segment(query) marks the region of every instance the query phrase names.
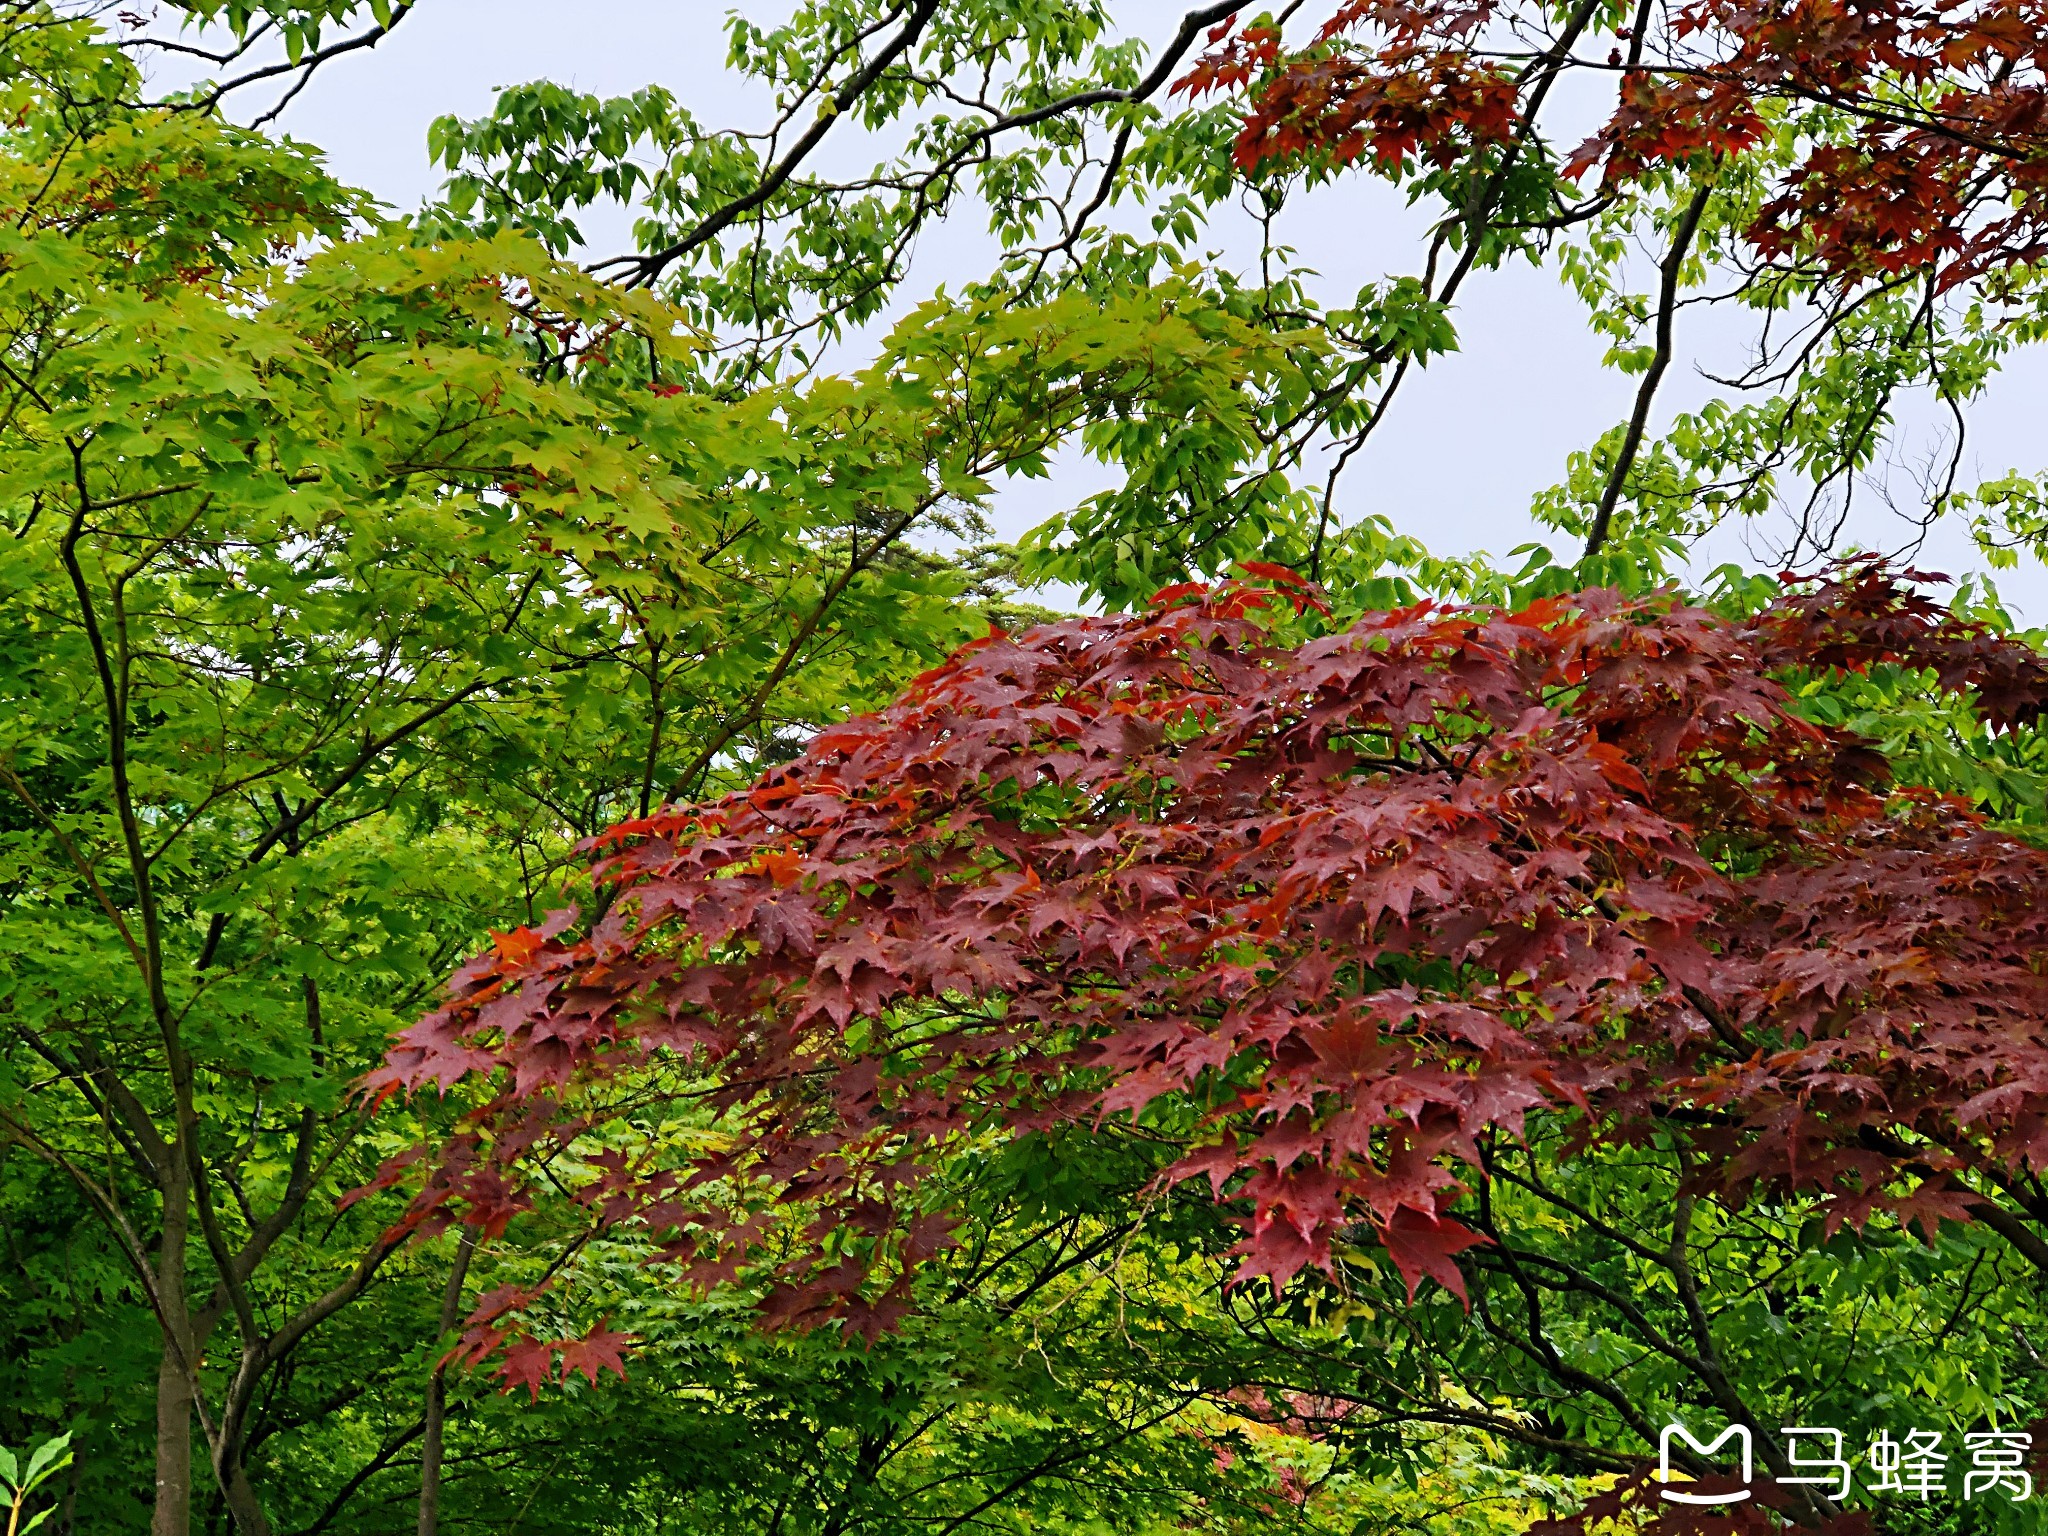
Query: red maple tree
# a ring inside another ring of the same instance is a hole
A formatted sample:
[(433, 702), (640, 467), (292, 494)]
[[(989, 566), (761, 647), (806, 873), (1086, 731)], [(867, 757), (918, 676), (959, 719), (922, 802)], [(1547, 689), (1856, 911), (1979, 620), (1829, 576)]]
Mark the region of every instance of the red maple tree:
[(1788, 128), (1796, 148), (1790, 164), (1760, 163), (1771, 189), (1745, 235), (1760, 255), (1856, 280), (1929, 270), (1939, 289), (2048, 255), (2048, 7), (2039, 0), (1705, 0), (1617, 7), (1582, 0), (1562, 11), (1517, 0), (1344, 0), (1305, 46), (1289, 47), (1274, 24), (1219, 25), (1204, 59), (1178, 85), (1190, 93), (1244, 88), (1250, 101), (1234, 155), (1246, 171), (1309, 159), (1374, 160), (1384, 168), (1472, 161), (1497, 198), (1499, 178), (1516, 157), (1543, 151), (1536, 118), (1560, 76), (1576, 71), (1612, 77), (1615, 102), (1604, 126), (1560, 162), (1568, 178), (1598, 170), (1607, 192), (1691, 160), (1745, 156)]
[[(1654, 1124), (1696, 1137), (1699, 1190), (1727, 1201), (1798, 1196), (1820, 1201), (1829, 1222), (1986, 1220), (2048, 1276), (2040, 1182), (2048, 1153), (2048, 856), (1930, 790), (1897, 786), (1869, 741), (1801, 716), (1784, 679), (1888, 665), (1922, 670), (2000, 727), (2034, 719), (2048, 702), (2042, 659), (1867, 566), (1801, 585), (1746, 619), (1597, 589), (1511, 611), (1420, 604), (1303, 641), (1273, 587), (1170, 588), (1145, 615), (1077, 619), (973, 645), (881, 713), (830, 729), (748, 791), (618, 826), (593, 845), (600, 915), (512, 931), (456, 975), (451, 1001), (396, 1041), (376, 1092), (484, 1084), (479, 1106), (436, 1158), (407, 1220), (499, 1230), (531, 1201), (534, 1162), (589, 1131), (602, 1088), (643, 1080), (650, 1062), (686, 1063), (723, 1139), (693, 1160), (613, 1149), (553, 1169), (602, 1224), (637, 1223), (704, 1283), (772, 1262), (769, 1322), (885, 1330), (908, 1308), (910, 1274), (946, 1245), (952, 1225), (926, 1174), (967, 1139), (1129, 1115), (1179, 1144), (1169, 1180), (1201, 1179), (1242, 1218), (1239, 1279), (1329, 1266), (1333, 1240), (1380, 1242), (1407, 1281), (1465, 1290), (1459, 1254), (1484, 1240), (1457, 1218), (1486, 1138), (1515, 1135), (1532, 1111), (1574, 1117), (1584, 1138), (1632, 1138)], [(472, 1356), (509, 1347), (511, 1380), (617, 1364), (617, 1334), (579, 1347), (533, 1340), (516, 1321), (525, 1293), (495, 1293), (471, 1322)]]

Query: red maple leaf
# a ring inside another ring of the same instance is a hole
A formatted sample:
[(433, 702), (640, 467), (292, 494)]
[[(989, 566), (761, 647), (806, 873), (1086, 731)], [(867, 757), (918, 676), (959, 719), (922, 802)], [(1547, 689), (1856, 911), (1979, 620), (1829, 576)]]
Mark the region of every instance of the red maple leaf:
[(1457, 1253), (1491, 1241), (1453, 1221), (1403, 1206), (1380, 1230), (1381, 1239), (1404, 1279), (1411, 1303), (1423, 1277), (1435, 1279), (1469, 1305), (1465, 1279), (1453, 1259)]

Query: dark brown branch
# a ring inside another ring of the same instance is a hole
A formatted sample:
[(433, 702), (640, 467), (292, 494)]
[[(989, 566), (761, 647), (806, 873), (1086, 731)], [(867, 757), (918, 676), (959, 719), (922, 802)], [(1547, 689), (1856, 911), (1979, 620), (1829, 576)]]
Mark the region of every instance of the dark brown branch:
[[(418, 0), (400, 0), (388, 22), (373, 27), (369, 32), (313, 52), (300, 59), (253, 70), (235, 79), (215, 86), (198, 104), (203, 110), (211, 110), (228, 94), (245, 86), (293, 72), (301, 72), (307, 77), (329, 60), (354, 51), (376, 47), (413, 9)], [(294, 94), (304, 83), (303, 78), (290, 94)]]
[(847, 566), (820, 597), (746, 704), (712, 734), (711, 738), (672, 783), (668, 798), (675, 800), (684, 798), (725, 748), (748, 726), (757, 723), (769, 699), (851, 583), (885, 553), (938, 498), (932, 495), (896, 519), (865, 548), (850, 556)]
[(1654, 355), (1639, 387), (1625, 437), (1612, 467), (1583, 552), (1587, 559), (1598, 553), (1609, 537), (1612, 518), (1641, 448), (1655, 395), (1672, 358), (1675, 309), (1681, 272), (1712, 191), (1712, 181), (1702, 181), (1695, 189), (1683, 213), (1668, 252), (1660, 264), (1660, 284), (1656, 317)]
[(828, 134), (836, 121), (856, 104), (883, 72), (917, 42), (938, 12), (942, 0), (918, 0), (900, 29), (820, 110), (812, 125), (751, 191), (731, 201), (701, 221), (688, 235), (657, 252), (613, 259), (594, 265), (593, 272), (618, 267), (630, 271), (629, 283), (640, 286), (653, 281), (669, 265), (715, 238), (747, 213), (767, 202), (784, 186)]
[(418, 1420), (385, 1443), (371, 1459), (345, 1482), (314, 1521), (296, 1536), (317, 1536), (328, 1528), (365, 1484), (391, 1463), (402, 1450), (426, 1430), (426, 1421)]
[[(622, 271), (634, 287), (654, 281), (668, 266), (697, 249), (770, 200), (787, 183), (829, 131), (891, 65), (915, 44), (936, 14), (940, 0), (920, 0), (899, 31), (854, 78), (834, 94), (813, 125), (753, 189), (710, 214), (681, 239), (655, 252), (615, 257), (593, 264), (592, 272)], [(1034, 108), (1001, 116), (981, 125), (931, 175), (941, 178), (998, 135), (1096, 106), (1147, 100), (1166, 84), (1178, 62), (1200, 31), (1242, 9), (1241, 0), (1225, 0), (1185, 14), (1176, 34), (1146, 77), (1130, 90), (1106, 88), (1077, 92)]]

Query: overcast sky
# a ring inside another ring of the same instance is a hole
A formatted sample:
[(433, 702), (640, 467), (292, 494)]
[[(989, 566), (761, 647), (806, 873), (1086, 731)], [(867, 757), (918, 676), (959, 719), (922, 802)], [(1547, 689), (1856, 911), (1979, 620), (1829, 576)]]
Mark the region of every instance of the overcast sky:
[[(489, 111), (497, 87), (544, 77), (596, 94), (621, 94), (653, 82), (669, 87), (708, 124), (758, 126), (765, 104), (723, 68), (725, 0), (427, 0), (376, 48), (330, 63), (282, 113), (281, 129), (323, 147), (339, 175), (406, 209), (440, 185), (425, 150), (427, 124), (443, 112), (475, 117)], [(1388, 421), (1339, 488), (1345, 516), (1382, 511), (1441, 553), (1504, 552), (1541, 532), (1527, 513), (1532, 494), (1560, 478), (1566, 457), (1627, 415), (1634, 381), (1598, 366), (1603, 345), (1589, 333), (1577, 301), (1553, 275), (1523, 266), (1474, 278), (1461, 294), (1456, 316), (1463, 348), (1410, 380)], [(1354, 176), (1290, 207), (1281, 234), (1343, 292), (1374, 276), (1416, 270), (1420, 222), (1391, 190)], [(2043, 468), (2048, 361), (2033, 348), (1974, 410), (1964, 484), (2014, 469)], [(995, 518), (1007, 538), (1105, 483), (1100, 467), (1070, 460), (1050, 482), (1023, 482), (1000, 497)], [(991, 248), (983, 232), (956, 230), (921, 244), (910, 298), (986, 266)], [(1159, 41), (1171, 35), (1183, 7), (1175, 0), (1113, 0), (1112, 11), (1129, 30)], [(2034, 622), (2048, 622), (2048, 573), (2030, 564), (1999, 579), (2006, 599)], [(1935, 530), (1919, 563), (1959, 574), (1980, 564), (1960, 526)], [(1703, 561), (1769, 558), (1771, 539), (1733, 528), (1711, 539)], [(1675, 367), (1660, 400), (1661, 420), (1711, 393), (1697, 375)], [(1907, 535), (1898, 521), (1873, 504), (1853, 530), (1866, 545), (1891, 548)], [(1218, 229), (1214, 260), (1241, 267), (1254, 247), (1246, 220)], [(625, 220), (600, 216), (583, 222), (592, 243), (607, 254), (623, 247)], [(1679, 343), (1728, 356), (1742, 345), (1738, 335), (1683, 334)], [(1899, 450), (1909, 463), (1934, 446), (1930, 411)], [(788, 13), (789, 0), (740, 7), (758, 21)]]

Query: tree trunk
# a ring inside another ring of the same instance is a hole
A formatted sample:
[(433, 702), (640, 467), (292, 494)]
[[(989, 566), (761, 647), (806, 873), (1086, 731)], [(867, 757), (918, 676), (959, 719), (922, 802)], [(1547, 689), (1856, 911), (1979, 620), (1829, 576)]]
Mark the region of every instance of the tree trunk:
[[(444, 1365), (436, 1363), (429, 1379), (425, 1404), (421, 1483), (416, 1536), (437, 1536), (446, 1400)], [(458, 1248), (444, 1295), (440, 1319), (440, 1335), (444, 1339), (460, 1321), (462, 1288), (477, 1242), (474, 1228), (464, 1228), (458, 1241)]]
[(174, 1148), (158, 1168), (163, 1221), (153, 1280), (162, 1347), (157, 1388), (156, 1481), (150, 1536), (190, 1536), (192, 1505), (192, 1434), (198, 1386), (199, 1345), (194, 1336), (186, 1291), (191, 1188), (180, 1150)]
[(191, 1500), (191, 1439), (193, 1399), (191, 1384), (176, 1340), (167, 1337), (164, 1341), (157, 1385), (156, 1467), (151, 1536), (188, 1536)]
[(267, 1519), (247, 1475), (246, 1466), (238, 1457), (227, 1469), (222, 1479), (224, 1497), (238, 1536), (272, 1536)]

